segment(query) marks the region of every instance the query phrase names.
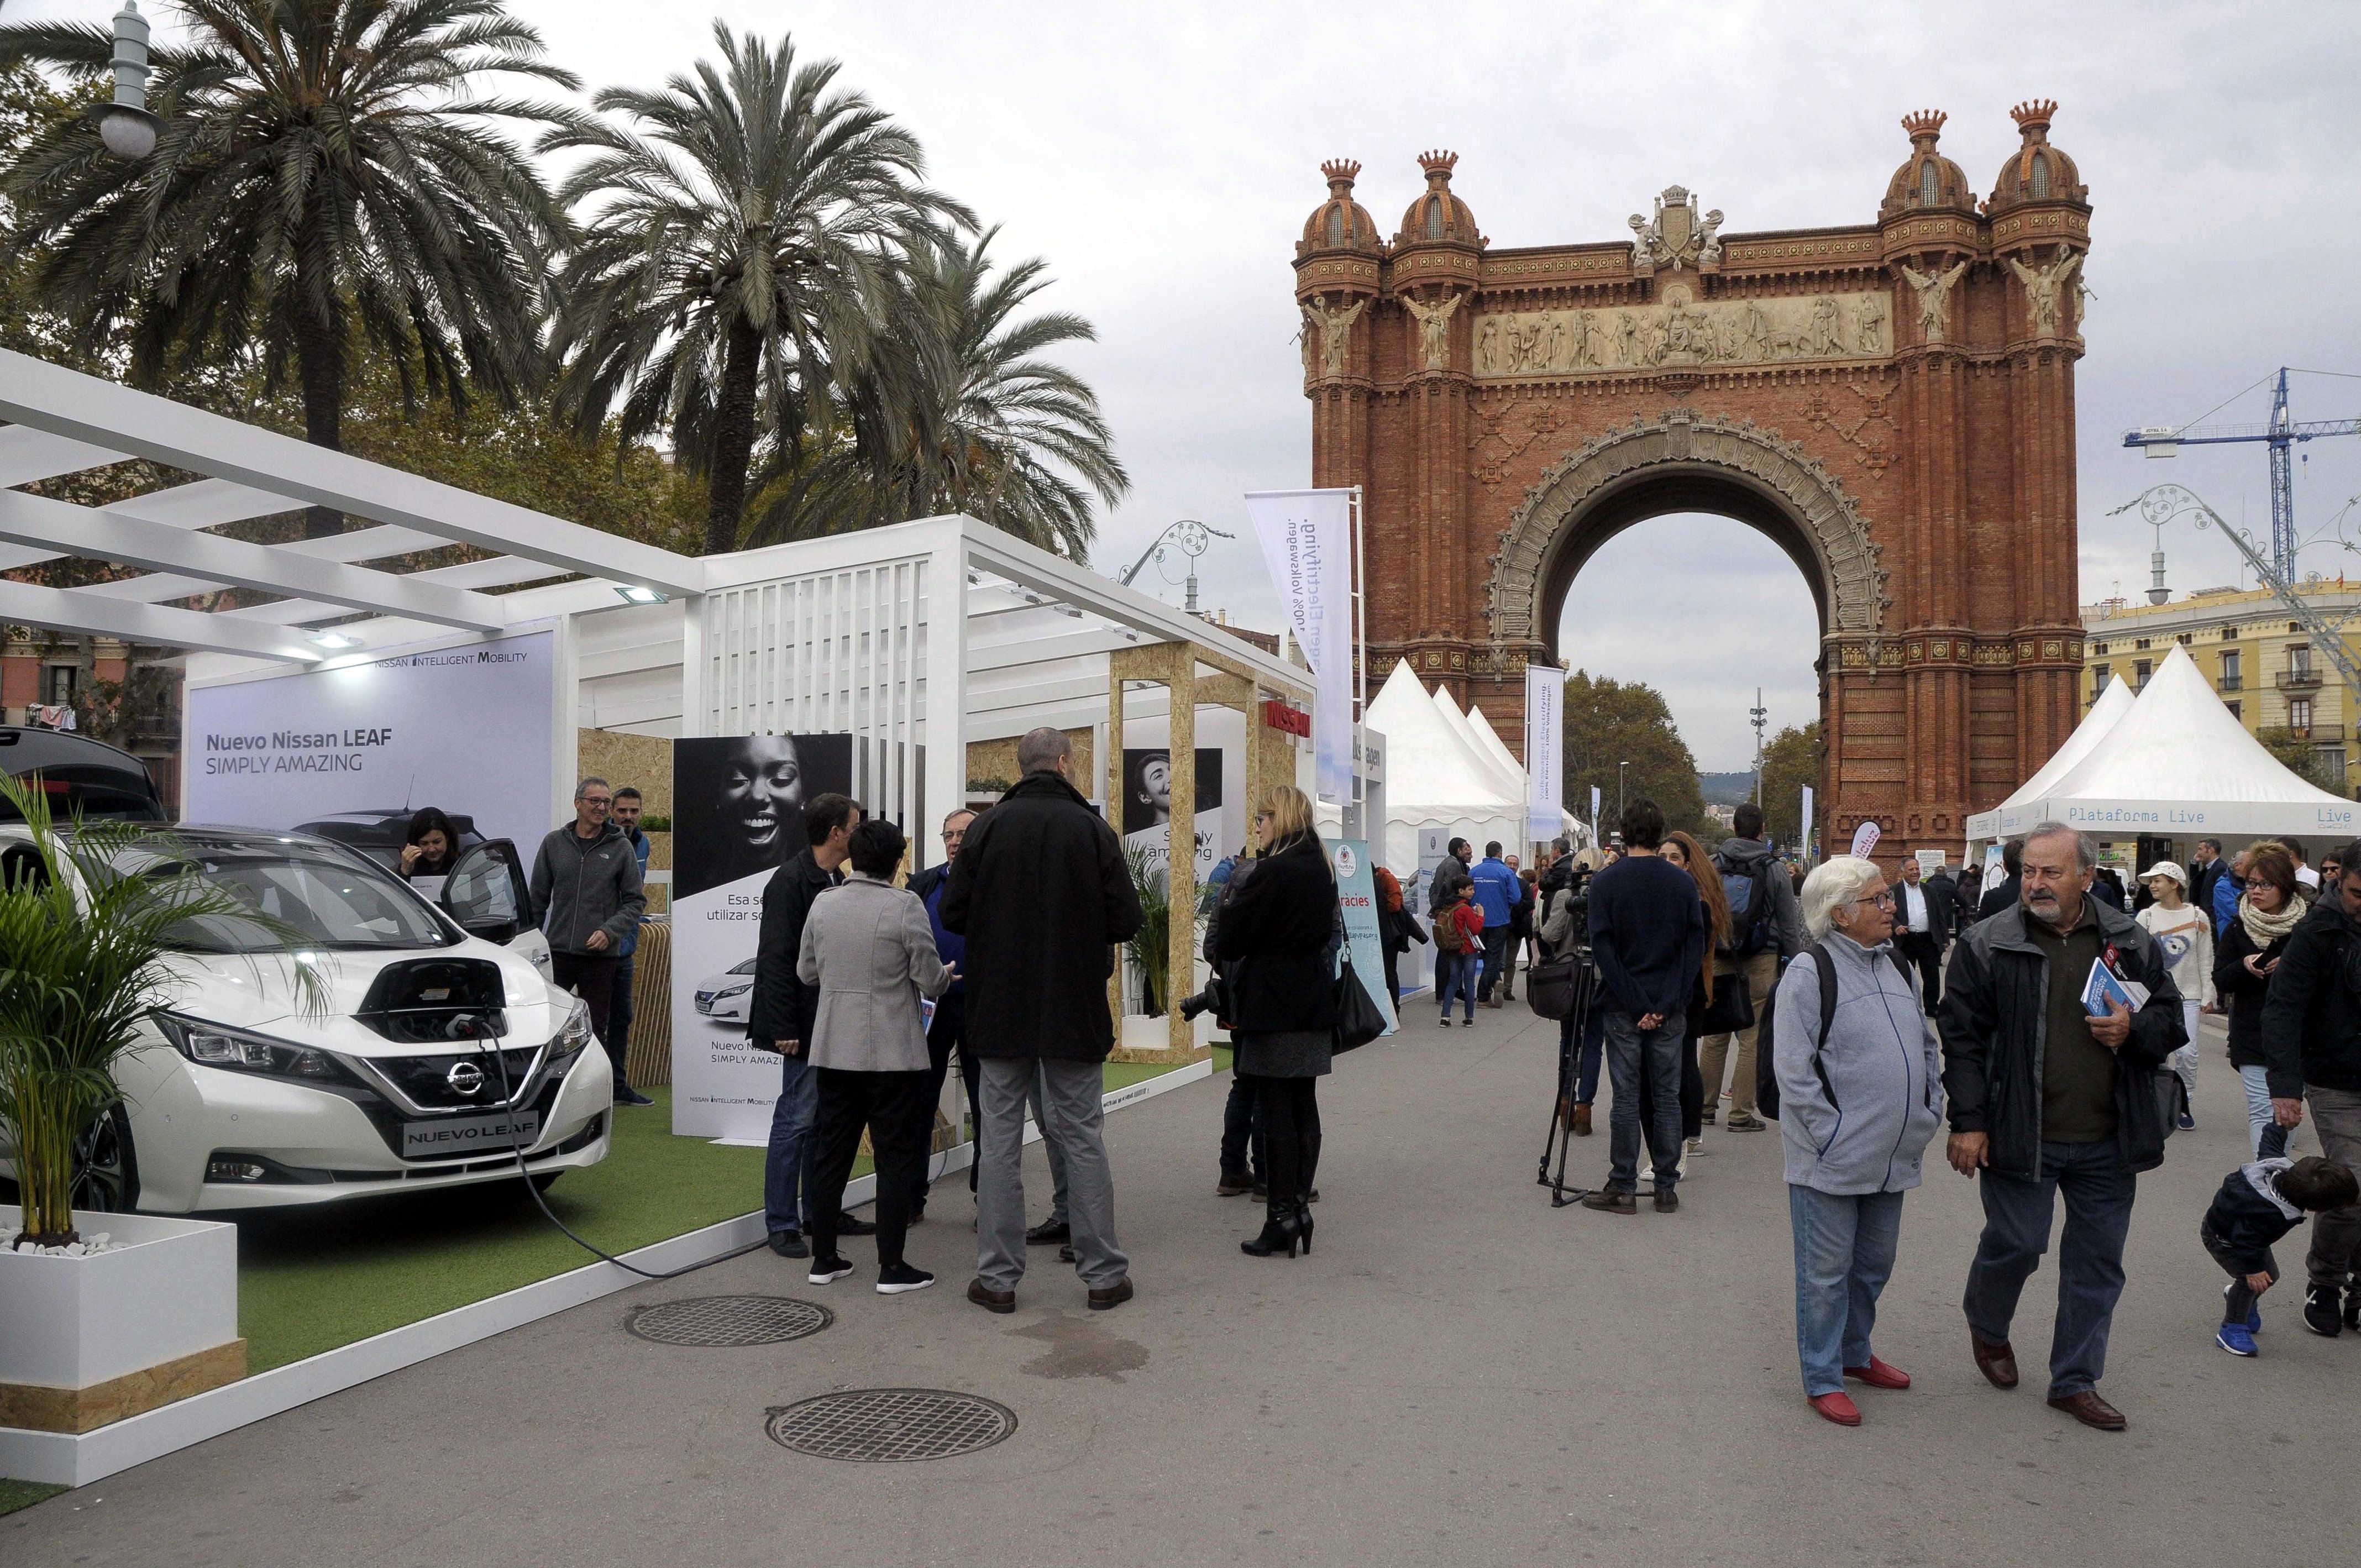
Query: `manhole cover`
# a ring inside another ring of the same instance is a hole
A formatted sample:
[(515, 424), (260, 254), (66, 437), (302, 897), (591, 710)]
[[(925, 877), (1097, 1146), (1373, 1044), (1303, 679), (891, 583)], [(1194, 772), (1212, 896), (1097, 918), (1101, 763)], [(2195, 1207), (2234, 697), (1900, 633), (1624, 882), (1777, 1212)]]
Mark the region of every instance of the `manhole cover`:
[(939, 1459), (982, 1449), (1002, 1442), (1017, 1429), (1015, 1412), (993, 1400), (963, 1393), (918, 1388), (879, 1388), (834, 1392), (769, 1411), (766, 1431), (772, 1440), (791, 1450), (818, 1457), (845, 1461), (890, 1462)]
[(719, 1296), (666, 1301), (635, 1308), (624, 1325), (633, 1336), (655, 1343), (700, 1347), (739, 1347), (774, 1343), (803, 1337), (830, 1326), (833, 1314), (823, 1307), (790, 1298), (768, 1296)]

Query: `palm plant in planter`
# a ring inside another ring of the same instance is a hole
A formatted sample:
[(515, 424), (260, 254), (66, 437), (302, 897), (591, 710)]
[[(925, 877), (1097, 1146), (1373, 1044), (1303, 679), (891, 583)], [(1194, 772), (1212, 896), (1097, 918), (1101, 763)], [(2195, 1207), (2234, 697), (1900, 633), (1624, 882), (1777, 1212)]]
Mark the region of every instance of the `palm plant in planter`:
[[(262, 928), (291, 953), (302, 934), (257, 911), (232, 894), (189, 874), (171, 838), (148, 824), (75, 819), (60, 830), (38, 784), (0, 775), (0, 794), (29, 834), (0, 850), (0, 1124), (12, 1140), (25, 1229), (9, 1245), (63, 1245), (79, 1240), (71, 1210), (78, 1151), (123, 1100), (113, 1072), (117, 1061), (142, 1044), (141, 1023), (172, 991), (173, 935), (187, 922), (225, 918)], [(317, 1011), (327, 992), (317, 961), (295, 962), (291, 979), (300, 1005)]]
[(1170, 915), (1168, 870), (1159, 859), (1141, 846), (1126, 846), (1125, 852), (1128, 870), (1143, 916), (1142, 925), (1126, 944), (1126, 951), (1142, 976), (1143, 1012), (1149, 1015), (1164, 1014), (1170, 955)]

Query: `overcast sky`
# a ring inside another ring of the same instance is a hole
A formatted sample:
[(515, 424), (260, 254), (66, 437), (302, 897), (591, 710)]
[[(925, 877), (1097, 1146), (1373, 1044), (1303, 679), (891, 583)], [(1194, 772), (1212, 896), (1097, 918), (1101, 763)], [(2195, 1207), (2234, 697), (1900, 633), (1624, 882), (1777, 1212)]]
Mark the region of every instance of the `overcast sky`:
[[(2059, 101), (2051, 139), (2078, 160), (2095, 210), (2079, 411), (2083, 598), (2146, 587), (2149, 530), (2105, 514), (2151, 483), (2173, 478), (2267, 536), (2269, 502), (2262, 449), (2238, 446), (2151, 463), (2118, 445), (2125, 428), (2190, 421), (2282, 363), (2361, 374), (2352, 257), (2361, 250), (2361, 5), (1004, 5), (859, 1), (810, 6), (729, 3), (715, 9), (734, 27), (792, 33), (920, 136), (933, 181), (1003, 227), (1002, 255), (1046, 257), (1058, 283), (1043, 300), (1095, 322), (1100, 340), (1068, 356), (1104, 400), (1136, 485), (1102, 530), (1097, 564), (1118, 572), (1167, 521), (1189, 515), (1240, 533), (1202, 563), (1203, 603), (1267, 627), (1278, 614), (1237, 497), (1309, 482), (1308, 437), (1289, 263), (1304, 218), (1325, 194), (1317, 164), (1341, 155), (1365, 163), (1357, 194), (1389, 236), (1420, 184), (1414, 156), (1430, 146), (1461, 152), (1455, 185), (1497, 247), (1615, 239), (1664, 185), (1682, 182), (1727, 214), (1726, 232), (1869, 222), (1908, 143), (1896, 120), (1920, 106), (1950, 112), (1942, 145), (1983, 192), (2017, 139), (2007, 108), (2028, 95)], [(1663, 689), (1704, 768), (1747, 766), (1752, 686), (1763, 685), (1773, 729), (1815, 716), (1813, 609), (1800, 576), (1768, 542), (1726, 521), (1681, 519), (1639, 527), (1597, 555), (1570, 597), (1569, 659)], [(606, 0), (511, 0), (588, 85), (654, 82), (711, 49), (704, 7)], [(2316, 533), (2361, 489), (2361, 440), (2313, 443), (2298, 477), (2299, 523)], [(2182, 525), (2166, 536), (2176, 590), (2236, 580), (2232, 547)], [(2361, 381), (2301, 377), (2297, 417), (2361, 414)], [(5, 16), (107, 16), (116, 0), (5, 0)], [(2303, 554), (2306, 571), (2361, 567), (2331, 540)], [(2214, 416), (2258, 422), (2268, 406), (2257, 389)], [(1181, 591), (1149, 566), (1140, 582), (1177, 602)]]

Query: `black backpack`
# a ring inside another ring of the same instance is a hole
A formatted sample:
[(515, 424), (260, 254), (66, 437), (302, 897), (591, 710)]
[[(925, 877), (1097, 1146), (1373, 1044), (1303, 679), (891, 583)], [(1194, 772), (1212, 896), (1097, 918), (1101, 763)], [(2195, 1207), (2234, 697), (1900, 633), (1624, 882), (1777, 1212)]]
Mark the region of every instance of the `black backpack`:
[[(1776, 1000), (1761, 1010), (1756, 1039), (1756, 1113), (1767, 1120), (1776, 1120), (1780, 1113), (1780, 1098), (1773, 1055), (1773, 1025)], [(1819, 1001), (1819, 1030), (1813, 1047), (1812, 1063), (1832, 1106), (1837, 1103), (1832, 1085), (1819, 1056), (1838, 1007), (1838, 989), (1826, 944), (1817, 942), (1805, 950), (1814, 958)], [(1911, 970), (1888, 950), (1886, 954), (1916, 994), (1917, 985)]]
[(1718, 850), (1713, 858), (1730, 907), (1732, 935), (1729, 943), (1719, 947), (1720, 956), (1741, 960), (1769, 947), (1773, 940), (1770, 925), (1775, 910), (1775, 897), (1768, 878), (1776, 873), (1774, 855), (1768, 849), (1757, 854), (1736, 859)]

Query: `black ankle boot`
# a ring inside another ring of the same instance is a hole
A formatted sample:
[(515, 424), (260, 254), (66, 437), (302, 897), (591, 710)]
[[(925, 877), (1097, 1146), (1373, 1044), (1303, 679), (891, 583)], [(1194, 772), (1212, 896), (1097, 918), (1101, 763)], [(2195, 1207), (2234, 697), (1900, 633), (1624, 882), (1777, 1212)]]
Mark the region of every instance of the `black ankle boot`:
[(1307, 1257), (1311, 1250), (1314, 1223), (1308, 1198), (1300, 1197), (1295, 1201), (1293, 1211), (1300, 1234), (1302, 1252)]
[(1293, 1205), (1284, 1208), (1274, 1205), (1268, 1212), (1263, 1229), (1257, 1238), (1240, 1242), (1241, 1251), (1248, 1255), (1266, 1257), (1274, 1255), (1282, 1246), (1290, 1259), (1297, 1255), (1302, 1232)]

